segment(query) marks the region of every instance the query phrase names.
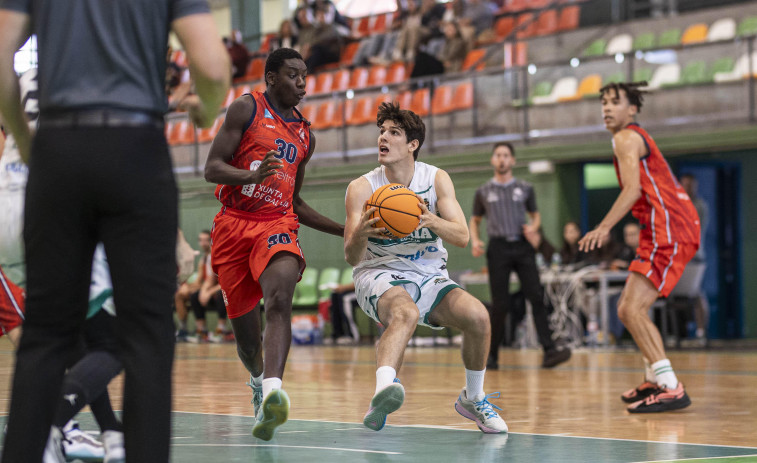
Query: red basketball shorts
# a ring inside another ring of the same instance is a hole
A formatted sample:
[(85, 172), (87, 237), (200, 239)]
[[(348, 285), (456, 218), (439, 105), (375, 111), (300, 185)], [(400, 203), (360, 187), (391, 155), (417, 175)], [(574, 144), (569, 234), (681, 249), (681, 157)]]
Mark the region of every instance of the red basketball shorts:
[(24, 317), (24, 291), (7, 278), (0, 267), (0, 337), (23, 323)]
[(211, 262), (213, 270), (218, 276), (229, 318), (237, 318), (253, 310), (263, 296), (259, 279), (272, 257), (281, 252), (290, 252), (300, 258), (300, 278), (305, 267), (305, 259), (299, 244), (297, 235), (299, 223), (296, 215), (290, 214), (283, 216), (279, 214), (271, 215), (254, 214), (229, 208), (225, 208), (215, 216), (212, 232)]
[(667, 297), (673, 289), (679, 280), (687, 263), (693, 258), (698, 248), (697, 244), (687, 243), (676, 243), (655, 248), (651, 241), (642, 240), (638, 249), (636, 257), (629, 266), (629, 270), (645, 276), (654, 286), (661, 297)]

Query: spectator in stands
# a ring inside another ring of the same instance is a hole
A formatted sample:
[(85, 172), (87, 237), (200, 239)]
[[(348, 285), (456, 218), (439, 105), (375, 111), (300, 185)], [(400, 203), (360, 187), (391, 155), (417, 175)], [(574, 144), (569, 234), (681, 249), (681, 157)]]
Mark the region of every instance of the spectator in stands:
[(459, 72), (465, 59), (470, 47), (470, 43), (462, 36), (460, 28), (457, 22), (452, 21), (444, 23), (442, 29), (445, 36), (445, 42), (440, 55), (440, 59), (443, 64), (445, 72)]
[(270, 41), (270, 51), (273, 51), (279, 48), (291, 48), (299, 51), (298, 38), (297, 34), (296, 34), (291, 20), (286, 19), (281, 22), (277, 36)]
[[(235, 339), (226, 325), (227, 319), (227, 314), (225, 306), (223, 294), (218, 280), (218, 276), (214, 273), (211, 267), (210, 259), (206, 259), (205, 277), (201, 285), (200, 290), (190, 295), (190, 303), (195, 316), (196, 336), (187, 338), (187, 341), (195, 343), (231, 341)], [(218, 323), (214, 335), (209, 335), (205, 318), (205, 314), (207, 310), (215, 310), (218, 315)]]
[(543, 235), (543, 230), (541, 226), (537, 230), (524, 232), (525, 239), (530, 243), (537, 253), (536, 260), (539, 267), (550, 264), (556, 251), (554, 247)]
[(350, 26), (346, 18), (339, 13), (334, 3), (330, 0), (305, 0), (305, 6), (310, 22), (314, 22), (320, 12), (324, 15), (322, 20), (325, 24), (332, 25), (341, 36), (346, 37), (350, 36)]
[[(709, 210), (707, 204), (702, 198), (698, 196), (698, 182), (695, 176), (691, 174), (685, 174), (680, 177), (680, 183), (690, 198), (697, 211), (700, 221), (700, 246), (688, 267), (701, 266), (706, 266), (705, 253), (705, 242), (704, 238), (709, 220)], [(695, 303), (694, 310), (696, 325), (696, 338), (704, 343), (706, 340), (706, 327), (709, 314), (709, 306), (707, 298), (703, 291), (701, 291)]]
[(620, 247), (613, 260), (611, 265), (611, 269), (627, 269), (631, 262), (635, 257), (637, 248), (639, 244), (640, 226), (634, 222), (627, 222), (623, 229), (623, 234), (624, 242)]
[(581, 236), (581, 231), (579, 225), (573, 221), (569, 221), (564, 225), (563, 236), (564, 243), (560, 252), (561, 261), (563, 265), (574, 265), (586, 260), (586, 253), (579, 251), (578, 246), (578, 241)]
[(169, 111), (176, 111), (184, 98), (192, 93), (192, 86), (189, 69), (185, 66), (180, 65), (171, 59), (173, 54), (173, 50), (169, 45), (167, 53), (167, 63), (165, 82), (165, 88), (168, 99)]
[[(344, 297), (355, 292), (355, 286), (353, 281), (352, 283), (339, 285), (334, 288), (331, 295), (331, 300), (330, 311), (332, 326), (332, 339), (336, 344), (355, 343), (360, 340), (353, 337), (349, 319), (346, 317), (344, 309)], [(354, 298), (351, 309), (357, 305), (357, 298)]]
[(241, 31), (233, 30), (231, 38), (225, 37), (223, 39), (224, 44), (229, 53), (232, 65), (232, 78), (236, 79), (242, 77), (246, 74), (247, 66), (250, 60), (249, 51), (242, 41)]
[(310, 23), (306, 9), (299, 9), (297, 17), (301, 26), (299, 36), (301, 51), (309, 73), (314, 73), (317, 68), (326, 64), (338, 62), (340, 58), (342, 43), (342, 39), (337, 30), (333, 24), (328, 24), (325, 20), (325, 11), (319, 10), (316, 14), (314, 23)]
[(188, 313), (187, 306), (189, 304), (191, 296), (199, 291), (206, 276), (206, 268), (210, 253), (211, 239), (209, 230), (203, 230), (198, 237), (198, 243), (201, 255), (196, 267), (196, 279), (190, 283), (189, 281), (181, 284), (175, 294), (174, 299), (178, 322), (178, 328), (176, 334), (176, 338), (178, 342), (186, 341), (188, 333), (187, 328), (187, 317)]

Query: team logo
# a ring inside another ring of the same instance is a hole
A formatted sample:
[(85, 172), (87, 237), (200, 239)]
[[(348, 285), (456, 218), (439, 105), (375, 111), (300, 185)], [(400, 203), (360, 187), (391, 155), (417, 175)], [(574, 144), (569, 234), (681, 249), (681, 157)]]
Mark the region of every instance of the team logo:
[(299, 137), (303, 144), (305, 143), (305, 132), (304, 128), (301, 127), (298, 133)]
[(396, 281), (397, 280), (403, 280), (406, 278), (402, 275), (390, 274), (391, 278)]
[(268, 109), (269, 108), (265, 108), (264, 113), (264, 117), (267, 119), (274, 119), (274, 118)]
[[(256, 184), (248, 184), (243, 186), (241, 192), (244, 196), (252, 197), (253, 195)], [(249, 170), (252, 171), (256, 171), (259, 167), (261, 163), (260, 159), (251, 163)]]
[(523, 190), (519, 187), (515, 187), (513, 191), (513, 201), (520, 201), (524, 198), (524, 194)]
[(487, 202), (491, 203), (496, 202), (498, 201), (498, 197), (496, 193), (494, 191), (490, 191), (488, 194), (487, 198)]
[(435, 285), (438, 284), (447, 282), (449, 280), (446, 278), (435, 278), (433, 282)]

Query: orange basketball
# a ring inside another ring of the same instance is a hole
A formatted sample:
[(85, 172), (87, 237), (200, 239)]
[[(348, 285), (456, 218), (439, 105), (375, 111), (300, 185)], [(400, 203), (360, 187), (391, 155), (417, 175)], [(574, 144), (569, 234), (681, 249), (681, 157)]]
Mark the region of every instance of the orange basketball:
[(377, 208), (371, 218), (380, 218), (373, 226), (379, 228), (385, 227), (393, 238), (402, 238), (412, 233), (417, 227), (420, 221), (421, 210), (418, 204), (419, 200), (415, 193), (403, 185), (394, 183), (382, 186), (375, 191), (366, 205), (366, 209), (373, 207)]

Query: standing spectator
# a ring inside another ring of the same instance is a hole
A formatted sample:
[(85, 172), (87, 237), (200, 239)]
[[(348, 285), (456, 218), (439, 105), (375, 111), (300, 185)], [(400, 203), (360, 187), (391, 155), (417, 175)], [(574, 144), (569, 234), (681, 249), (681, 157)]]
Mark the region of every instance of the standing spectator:
[[(92, 260), (96, 242), (103, 241), (112, 272), (115, 304), (120, 308), (115, 327), (125, 371), (124, 414), (126, 461), (144, 463), (169, 461), (171, 405), (171, 376), (174, 344), (171, 302), (176, 283), (177, 194), (164, 132), (166, 47), (169, 28), (174, 30), (187, 53), (198, 94), (183, 101), (196, 125), (211, 126), (228, 89), (230, 65), (205, 0), (155, 0), (148, 2), (102, 2), (94, 0), (0, 0), (0, 113), (18, 145), (23, 160), (33, 157), (27, 186), (24, 231), (27, 272), (26, 322), (17, 353), (3, 462), (41, 461), (67, 361), (74, 353), (86, 312)], [(39, 127), (32, 150), (31, 135), (20, 103), (18, 82), (12, 65), (16, 49), (31, 34), (36, 34), (39, 52)], [(35, 413), (29, 413), (29, 404), (34, 404)]]
[[(512, 271), (517, 273), (524, 294), (531, 304), (539, 341), (544, 350), (543, 367), (550, 368), (568, 360), (572, 354), (569, 348), (558, 349), (553, 340), (535, 258), (535, 250), (525, 237), (536, 232), (541, 224), (540, 214), (537, 209), (533, 187), (528, 183), (513, 177), (512, 169), (515, 164), (514, 148), (508, 143), (499, 143), (494, 146), (491, 163), (494, 168), (494, 177), (476, 191), (470, 224), (473, 256), (478, 257), (484, 254), (484, 243), (480, 238), (479, 228), (483, 217), (487, 216), (487, 233), (491, 241), (486, 251), (489, 274), (489, 282), (492, 299), (490, 314), (492, 329), (491, 345), (486, 368), (496, 369), (499, 349), (504, 336), (504, 322), (510, 306), (509, 282)], [(526, 215), (530, 219), (530, 223), (526, 223)]]
[(460, 21), (464, 29), (469, 28), (471, 32), (470, 38), (478, 37), (483, 32), (492, 28), (494, 19), (494, 13), (487, 1), (483, 0), (468, 0), (463, 12), (463, 16)]
[(233, 30), (231, 38), (224, 37), (223, 42), (229, 54), (232, 66), (232, 78), (237, 79), (245, 76), (246, 74), (247, 66), (250, 60), (249, 51), (242, 41), (241, 31)]
[(342, 40), (334, 25), (330, 24), (325, 21), (325, 14), (321, 9), (316, 13), (315, 20), (312, 24), (309, 24), (307, 15), (302, 12), (305, 10), (300, 10), (298, 17), (302, 26), (300, 33), (300, 42), (302, 55), (304, 59), (309, 73), (314, 73), (317, 68), (323, 65), (339, 61), (341, 52)]

